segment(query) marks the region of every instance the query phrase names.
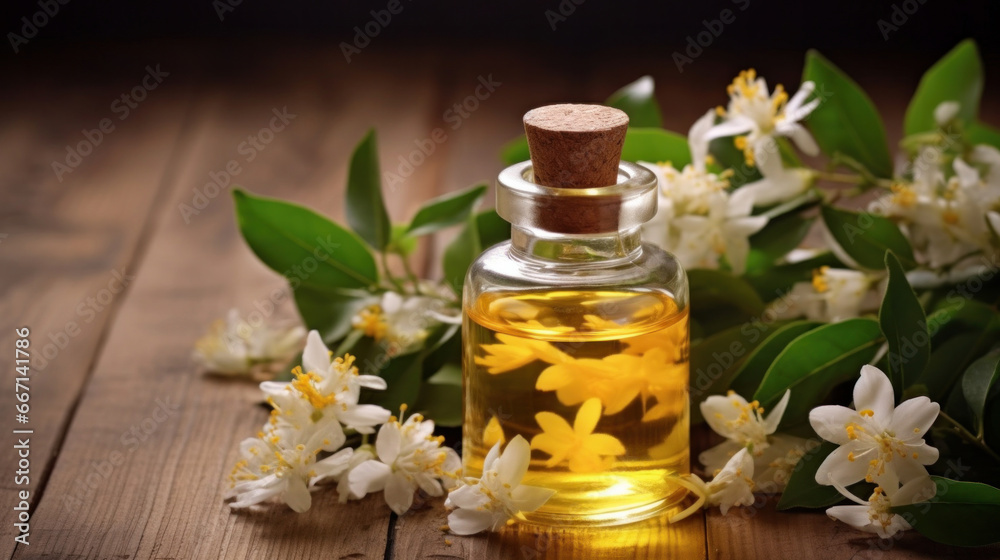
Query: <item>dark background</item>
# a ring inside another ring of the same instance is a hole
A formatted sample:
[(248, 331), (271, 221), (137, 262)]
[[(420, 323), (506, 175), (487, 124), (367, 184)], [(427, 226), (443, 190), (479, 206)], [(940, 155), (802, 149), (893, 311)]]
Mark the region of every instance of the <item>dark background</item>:
[[(594, 52), (626, 51), (638, 47), (663, 53), (665, 64), (671, 64), (670, 53), (684, 48), (687, 38), (704, 30), (704, 20), (717, 19), (724, 8), (733, 10), (736, 18), (701, 56), (712, 59), (740, 59), (760, 52), (787, 51), (800, 55), (807, 48), (817, 48), (829, 55), (863, 57), (873, 52), (881, 57), (907, 55), (932, 60), (965, 37), (975, 37), (989, 66), (995, 66), (1000, 49), (997, 26), (1000, 4), (986, 0), (955, 1), (933, 0), (828, 2), (751, 0), (706, 2), (622, 2), (566, 0), (483, 2), (400, 0), (403, 8), (374, 40), (378, 49), (432, 46), (461, 50), (486, 46), (533, 47), (537, 53), (574, 63)], [(229, 0), (240, 3), (218, 15), (218, 6), (228, 0), (158, 2), (114, 0), (99, 3), (69, 0), (15, 57), (6, 34), (20, 31), (25, 18), (39, 10), (38, 1), (4, 1), (0, 14), (5, 41), (0, 51), (5, 62), (100, 45), (153, 53), (177, 48), (178, 42), (194, 43), (211, 52), (226, 52), (236, 44), (245, 49), (260, 49), (275, 44), (335, 45), (353, 39), (355, 26), (364, 26), (371, 18), (370, 9), (384, 9), (388, 1), (348, 2)], [(552, 28), (546, 11), (569, 13)], [(903, 24), (884, 36), (877, 21)]]

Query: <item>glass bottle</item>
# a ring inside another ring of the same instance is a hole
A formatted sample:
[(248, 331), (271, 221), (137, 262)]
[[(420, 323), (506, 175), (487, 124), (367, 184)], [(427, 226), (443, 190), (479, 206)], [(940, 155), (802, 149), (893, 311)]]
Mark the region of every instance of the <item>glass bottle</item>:
[[(493, 445), (521, 435), (532, 444), (531, 462), (523, 483), (557, 490), (555, 495), (538, 511), (523, 515), (524, 521), (546, 525), (612, 525), (640, 520), (673, 509), (686, 494), (674, 479), (689, 472), (688, 360), (689, 356), (688, 289), (685, 273), (673, 255), (640, 240), (640, 227), (657, 212), (657, 178), (643, 167), (613, 158), (610, 171), (618, 178), (614, 185), (584, 188), (543, 186), (536, 182), (539, 159), (552, 171), (553, 159), (545, 150), (581, 151), (553, 155), (580, 167), (581, 157), (593, 157), (593, 142), (547, 143), (535, 141), (531, 160), (511, 166), (499, 173), (497, 188), (497, 212), (512, 225), (511, 240), (486, 250), (471, 266), (464, 285), (463, 356), (464, 398), (463, 459), (466, 476), (481, 476), (484, 457)], [(571, 184), (588, 182), (577, 174), (562, 174)]]

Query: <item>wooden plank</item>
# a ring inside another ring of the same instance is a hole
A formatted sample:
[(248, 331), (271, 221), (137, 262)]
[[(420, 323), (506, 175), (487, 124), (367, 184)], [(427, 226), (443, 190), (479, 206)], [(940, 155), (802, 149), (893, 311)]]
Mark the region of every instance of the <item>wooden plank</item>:
[(581, 559), (606, 560), (682, 558), (693, 559), (706, 557), (703, 516), (697, 515), (671, 526), (662, 517), (635, 524), (596, 529), (544, 529), (536, 527), (514, 525), (498, 533), (462, 537), (447, 534), (439, 529), (446, 523), (446, 513), (439, 504), (418, 511), (413, 511), (397, 520), (393, 546), (393, 559), (447, 558), (488, 559)]
[(910, 560), (944, 558), (961, 558), (978, 559), (997, 558), (1000, 553), (1000, 546), (973, 548), (950, 547), (931, 542), (914, 531), (903, 532), (893, 539), (883, 540), (875, 535), (861, 532), (845, 524), (831, 520), (823, 512), (780, 512), (775, 509), (777, 498), (760, 496), (753, 507), (733, 509), (724, 517), (715, 509), (710, 511), (707, 518), (709, 559), (754, 558), (836, 560), (847, 558)]
[[(32, 547), (19, 547), (14, 557), (147, 558), (228, 558), (383, 557), (389, 519), (388, 509), (375, 498), (339, 507), (331, 490), (318, 495), (314, 510), (301, 516), (279, 506), (260, 513), (231, 514), (221, 497), (240, 440), (255, 433), (266, 417), (255, 386), (202, 376), (189, 359), (193, 342), (213, 320), (234, 305), (248, 312), (285, 283), (259, 263), (239, 238), (228, 194), (219, 195), (185, 225), (177, 205), (192, 202), (192, 189), (203, 186), (233, 158), (242, 165), (236, 180), (253, 191), (292, 199), (341, 217), (346, 165), (352, 148), (371, 124), (380, 128), (383, 153), (401, 152), (425, 127), (426, 109), (434, 95), (434, 83), (422, 72), (432, 62), (418, 57), (392, 61), (372, 56), (346, 67), (338, 49), (318, 57), (286, 52), (253, 58), (255, 71), (228, 81), (221, 92), (203, 95), (169, 201), (160, 208), (157, 227), (130, 296), (111, 330), (34, 518)], [(273, 108), (287, 107), (297, 118), (249, 162), (238, 152), (240, 143), (270, 122)], [(436, 184), (415, 184), (407, 196), (423, 199), (435, 194)], [(405, 197), (388, 200), (394, 214), (409, 201)], [(268, 76), (268, 88), (255, 88), (260, 75)], [(287, 300), (276, 318), (292, 315)], [(85, 487), (89, 475), (97, 488)], [(119, 464), (105, 467), (117, 456)]]
[[(29, 327), (32, 359), (29, 381), (30, 408), (28, 424), (15, 424), (14, 360), (6, 358), (0, 365), (0, 375), (9, 382), (8, 390), (0, 392), (0, 410), (4, 410), (6, 429), (32, 429), (33, 435), (6, 436), (0, 454), (0, 463), (11, 471), (0, 491), (0, 500), (8, 506), (0, 512), (0, 558), (12, 555), (18, 530), (14, 526), (19, 491), (30, 490), (29, 503), (36, 505), (81, 391), (111, 321), (130, 289), (128, 279), (135, 271), (135, 258), (177, 145), (191, 97), (185, 87), (168, 83), (154, 92), (125, 120), (110, 110), (111, 102), (136, 84), (112, 82), (102, 86), (64, 89), (56, 103), (48, 87), (15, 83), (7, 93), (0, 134), (0, 234), (0, 290), (0, 331), (13, 359), (14, 328)], [(28, 437), (30, 449), (29, 484), (15, 484), (13, 471), (18, 468), (18, 450), (14, 448), (14, 437)], [(63, 170), (61, 182), (52, 168), (52, 161), (65, 162), (69, 144), (86, 154), (71, 171)], [(90, 133), (95, 143), (78, 147), (86, 139), (81, 130), (96, 130), (104, 118), (108, 133)]]

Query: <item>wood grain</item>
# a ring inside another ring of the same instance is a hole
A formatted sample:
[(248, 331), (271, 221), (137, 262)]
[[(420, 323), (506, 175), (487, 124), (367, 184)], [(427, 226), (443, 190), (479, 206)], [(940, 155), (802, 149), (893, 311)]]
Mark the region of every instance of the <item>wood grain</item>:
[[(378, 497), (345, 506), (334, 505), (335, 493), (320, 493), (315, 509), (301, 517), (280, 506), (249, 514), (232, 514), (221, 498), (226, 474), (236, 459), (238, 441), (255, 433), (267, 415), (258, 405), (259, 392), (251, 385), (205, 377), (189, 360), (192, 343), (213, 319), (235, 305), (247, 313), (285, 283), (258, 263), (238, 235), (228, 194), (215, 198), (185, 225), (177, 206), (191, 200), (193, 188), (205, 186), (210, 172), (224, 169), (230, 159), (239, 158), (238, 145), (270, 121), (273, 108), (287, 107), (297, 118), (251, 161), (243, 161), (238, 181), (252, 190), (291, 199), (340, 216), (347, 160), (354, 144), (372, 124), (380, 127), (383, 153), (401, 152), (424, 127), (426, 108), (434, 95), (434, 84), (412, 70), (381, 64), (351, 67), (349, 89), (331, 79), (299, 85), (296, 76), (305, 68), (269, 67), (270, 77), (296, 86), (246, 95), (239, 83), (203, 93), (194, 114), (194, 128), (177, 171), (169, 201), (158, 208), (158, 223), (129, 299), (114, 324), (37, 511), (31, 547), (19, 547), (14, 557), (151, 558), (286, 558), (349, 557), (382, 558), (390, 516)], [(436, 194), (436, 184), (414, 182), (408, 199), (397, 197), (389, 201), (393, 213), (409, 200), (423, 200)], [(102, 466), (115, 452), (125, 456), (120, 465), (106, 469)], [(138, 443), (128, 437), (134, 425), (144, 431)], [(85, 486), (93, 471), (108, 473), (94, 478), (94, 489)], [(278, 318), (291, 316), (287, 301)], [(134, 147), (138, 152), (153, 148), (149, 144)]]
[[(16, 83), (0, 85), (6, 104), (0, 122), (0, 234), (0, 327), (32, 326), (33, 344), (42, 345), (70, 320), (82, 321), (76, 306), (106, 287), (115, 268), (138, 274), (32, 381), (33, 483), (36, 496), (30, 546), (13, 547), (12, 511), (5, 505), (0, 516), (0, 558), (474, 558), (705, 558), (912, 559), (945, 557), (996, 558), (1000, 548), (956, 549), (935, 545), (915, 533), (884, 542), (827, 519), (821, 512), (776, 512), (772, 498), (722, 517), (716, 510), (668, 527), (662, 519), (600, 531), (513, 527), (499, 534), (457, 538), (441, 531), (446, 515), (440, 500), (427, 501), (404, 517), (391, 516), (380, 495), (342, 506), (331, 489), (314, 494), (314, 507), (302, 516), (280, 506), (233, 514), (220, 498), (240, 440), (254, 433), (266, 416), (254, 385), (204, 376), (189, 359), (192, 343), (212, 320), (234, 306), (246, 312), (277, 302), (275, 321), (295, 318), (281, 279), (258, 263), (237, 234), (227, 187), (186, 223), (178, 207), (235, 159), (242, 170), (230, 180), (256, 192), (304, 203), (343, 221), (344, 180), (349, 152), (371, 125), (378, 128), (383, 172), (407, 176), (387, 188), (386, 201), (394, 221), (407, 220), (425, 199), (484, 180), (492, 184), (499, 168), (498, 148), (520, 133), (522, 113), (535, 106), (557, 102), (599, 102), (622, 84), (653, 71), (668, 128), (683, 131), (708, 107), (725, 101), (724, 86), (739, 69), (706, 64), (680, 76), (663, 57), (594, 54), (585, 64), (509, 51), (472, 49), (459, 53), (420, 48), (404, 54), (366, 51), (348, 66), (337, 49), (282, 47), (236, 57), (186, 51), (170, 67), (179, 79), (153, 95), (61, 184), (49, 165), (104, 116), (112, 99), (133, 84), (127, 80), (69, 90)], [(898, 137), (909, 86), (875, 70), (855, 75), (885, 112), (890, 139)], [(296, 119), (250, 161), (239, 147), (285, 106)], [(435, 277), (449, 233), (421, 244), (417, 270)], [(768, 71), (769, 82), (795, 83), (798, 57)], [(465, 104), (466, 117), (454, 107), (475, 96), (482, 79), (495, 85), (487, 98)], [(0, 505), (11, 503), (15, 487), (0, 484)], [(13, 394), (0, 391), (0, 410), (12, 410)], [(0, 450), (0, 466), (14, 464), (13, 449)], [(433, 153), (414, 156), (428, 138), (436, 144)], [(983, 115), (997, 115), (1000, 107), (986, 98)], [(439, 127), (448, 139), (437, 143), (432, 136)], [(0, 374), (13, 376), (9, 362), (3, 363)]]
[[(130, 291), (127, 278), (135, 273), (150, 215), (155, 208), (174, 157), (191, 96), (184, 88), (167, 85), (151, 94), (141, 108), (124, 121), (109, 110), (110, 103), (132, 84), (111, 83), (100, 87), (79, 88), (64, 94), (56, 104), (45, 89), (26, 88), (6, 93), (7, 107), (16, 108), (15, 114), (6, 114), (0, 137), (0, 233), (6, 234), (0, 241), (0, 333), (13, 354), (14, 328), (30, 327), (31, 359), (29, 424), (14, 424), (14, 360), (0, 362), (0, 375), (9, 382), (9, 390), (0, 391), (0, 407), (5, 413), (5, 425), (35, 430), (30, 436), (30, 484), (15, 486), (13, 473), (0, 488), (0, 503), (15, 505), (19, 490), (29, 489), (31, 504), (36, 505), (80, 395), (113, 318)], [(85, 139), (82, 130), (94, 131), (105, 118), (113, 118), (115, 129), (102, 137), (77, 166), (57, 177), (51, 162), (65, 162), (67, 145), (76, 146)], [(0, 557), (9, 557), (15, 546), (14, 512), (9, 506), (0, 509)], [(10, 434), (0, 451), (0, 464), (14, 468), (19, 458)]]

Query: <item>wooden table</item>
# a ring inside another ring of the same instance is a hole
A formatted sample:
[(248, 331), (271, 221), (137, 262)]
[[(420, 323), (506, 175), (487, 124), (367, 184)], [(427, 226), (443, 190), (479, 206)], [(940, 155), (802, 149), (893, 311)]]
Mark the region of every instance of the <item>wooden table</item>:
[[(392, 217), (409, 218), (423, 199), (497, 176), (499, 146), (519, 133), (521, 113), (539, 103), (599, 99), (647, 71), (656, 75), (667, 127), (683, 131), (706, 108), (724, 102), (724, 87), (742, 65), (757, 62), (773, 81), (796, 82), (800, 57), (787, 54), (735, 60), (709, 59), (677, 75), (667, 53), (646, 52), (630, 63), (611, 55), (542, 59), (518, 52), (417, 49), (400, 54), (366, 49), (348, 65), (337, 48), (241, 46), (181, 45), (154, 52), (137, 49), (61, 51), (20, 60), (3, 87), (0, 120), (0, 338), (13, 355), (14, 328), (30, 326), (32, 351), (45, 359), (31, 373), (30, 423), (15, 423), (13, 382), (0, 395), (4, 429), (30, 428), (30, 545), (15, 545), (16, 453), (12, 434), (0, 448), (0, 556), (5, 558), (184, 559), (217, 558), (849, 558), (996, 557), (998, 550), (963, 551), (934, 545), (913, 533), (885, 544), (816, 513), (778, 513), (764, 497), (754, 508), (695, 516), (673, 527), (659, 521), (602, 531), (534, 533), (514, 528), (496, 536), (454, 537), (440, 532), (446, 514), (438, 500), (402, 517), (391, 516), (380, 495), (340, 506), (333, 491), (317, 493), (312, 510), (302, 516), (278, 506), (261, 513), (232, 513), (221, 497), (240, 440), (254, 433), (266, 417), (254, 385), (205, 376), (190, 359), (193, 341), (230, 308), (265, 309), (284, 281), (257, 261), (237, 234), (228, 186), (236, 182), (255, 192), (297, 201), (344, 219), (343, 194), (349, 152), (370, 126), (378, 128), (383, 170), (396, 172), (399, 159), (440, 126), (449, 138), (386, 197)], [(888, 116), (890, 136), (898, 139), (902, 113), (917, 70), (931, 61), (917, 61), (898, 79), (873, 62), (862, 81)], [(52, 161), (67, 162), (67, 145), (77, 146), (107, 118), (114, 127), (59, 179)], [(501, 83), (456, 129), (446, 111), (475, 93), (480, 77)], [(132, 90), (157, 63), (168, 75), (124, 116), (114, 101)], [(232, 160), (229, 185), (186, 220), (180, 208), (216, 177), (223, 177)], [(242, 144), (285, 108), (295, 117), (260, 150)], [(432, 277), (447, 235), (421, 246), (416, 261)], [(272, 318), (294, 318), (293, 306), (283, 300)], [(5, 380), (15, 377), (10, 359), (0, 365)], [(997, 105), (988, 105), (985, 118), (997, 123)]]

